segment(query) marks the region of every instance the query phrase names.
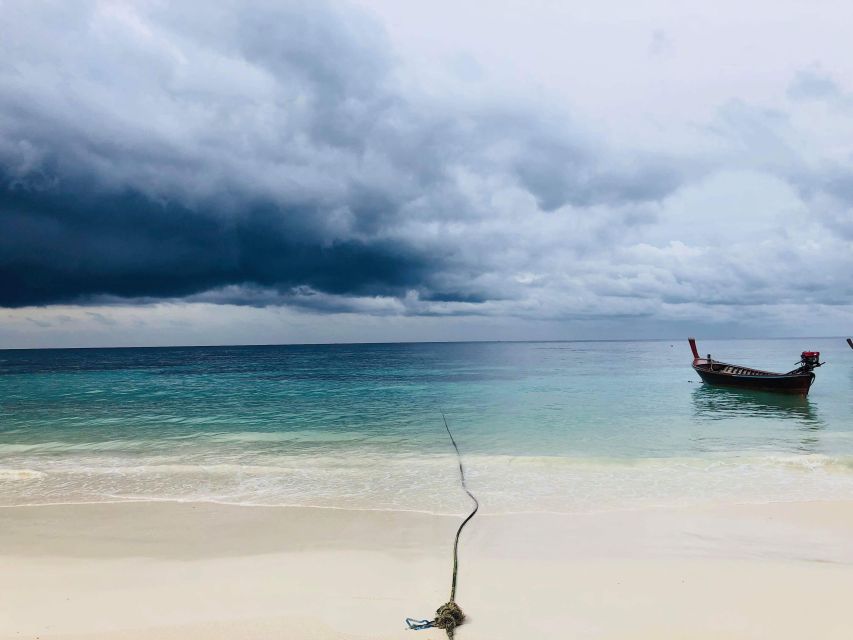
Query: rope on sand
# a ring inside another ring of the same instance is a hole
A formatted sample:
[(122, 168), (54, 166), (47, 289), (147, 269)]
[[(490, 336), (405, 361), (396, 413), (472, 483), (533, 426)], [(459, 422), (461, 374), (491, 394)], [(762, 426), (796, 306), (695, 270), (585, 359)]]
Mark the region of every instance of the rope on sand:
[(406, 624), (410, 630), (418, 630), (430, 628), (437, 628), (444, 629), (451, 640), (454, 636), (455, 629), (464, 622), (465, 616), (462, 610), (455, 601), (458, 569), (458, 545), (461, 532), (468, 522), (472, 519), (479, 509), (479, 502), (467, 486), (461, 454), (446, 419), (445, 413), (441, 412), (445, 428), (456, 452), (462, 487), (474, 503), (474, 508), (459, 526), (456, 533), (453, 550), (453, 563), (451, 589), (449, 601), (438, 608), (434, 620), (421, 620), (406, 618)]

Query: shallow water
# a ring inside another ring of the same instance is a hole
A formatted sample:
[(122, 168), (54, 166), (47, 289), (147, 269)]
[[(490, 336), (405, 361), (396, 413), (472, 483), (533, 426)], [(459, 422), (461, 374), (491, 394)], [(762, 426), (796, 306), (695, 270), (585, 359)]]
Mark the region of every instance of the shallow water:
[(716, 389), (703, 385), (691, 369), (687, 342), (477, 343), (0, 351), (0, 504), (149, 499), (204, 500), (252, 504), (277, 504), (460, 512), (468, 505), (457, 484), (453, 456), (438, 413), (443, 408), (462, 448), (473, 487), (487, 511), (590, 511), (663, 505), (853, 498), (853, 353), (841, 339), (700, 341), (700, 349), (719, 358), (774, 370), (790, 370), (803, 349), (820, 350), (826, 361), (808, 399)]

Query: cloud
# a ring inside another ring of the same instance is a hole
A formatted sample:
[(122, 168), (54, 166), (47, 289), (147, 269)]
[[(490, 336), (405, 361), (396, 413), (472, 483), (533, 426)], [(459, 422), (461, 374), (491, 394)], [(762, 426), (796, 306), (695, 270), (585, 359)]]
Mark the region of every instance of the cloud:
[(609, 165), (601, 150), (564, 127), (558, 134), (520, 106), (485, 103), (474, 113), (456, 112), (445, 105), (425, 104), (395, 85), (393, 61), (380, 28), (361, 13), (320, 4), (256, 2), (249, 11), (242, 3), (222, 3), (205, 12), (189, 6), (92, 4), (73, 8), (51, 4), (12, 8), (3, 35), (7, 63), (0, 72), (2, 144), (0, 148), (0, 246), (2, 250), (0, 304), (10, 306), (80, 302), (109, 296), (131, 298), (180, 298), (236, 286), (252, 291), (273, 288), (286, 300), (299, 286), (334, 295), (402, 297), (414, 290), (423, 300), (482, 301), (503, 294), (478, 282), (480, 257), (464, 256), (466, 238), (450, 238), (441, 229), (427, 236), (417, 226), (464, 223), (489, 217), (488, 205), (471, 200), (462, 184), (467, 176), (525, 190), (548, 212), (563, 206), (658, 200), (678, 185), (678, 171), (655, 160)]
[[(719, 106), (711, 121), (672, 125), (650, 146), (615, 137), (602, 124), (522, 86), (509, 92), (488, 83), (489, 72), (475, 60), (455, 57), (448, 81), (425, 86), (396, 54), (382, 25), (368, 13), (343, 4), (318, 2), (118, 3), (93, 1), (73, 4), (39, 2), (6, 6), (0, 41), (0, 306), (26, 308), (48, 305), (90, 305), (106, 320), (112, 307), (176, 304), (284, 308), (306, 313), (368, 317), (479, 318), (589, 322), (622, 317), (625, 323), (707, 321), (725, 323), (772, 314), (772, 305), (850, 305), (853, 294), (844, 277), (851, 267), (853, 181), (848, 168), (850, 149), (837, 134), (852, 125), (843, 85), (819, 67), (807, 66), (792, 76), (784, 101), (768, 104), (735, 97)], [(669, 26), (652, 32), (650, 65), (669, 70), (671, 42), (684, 40)]]
[(819, 68), (807, 68), (799, 71), (794, 78), (788, 88), (787, 93), (789, 97), (795, 100), (806, 99), (831, 99), (839, 97), (841, 93), (837, 84), (826, 74), (821, 72)]
[(652, 32), (648, 47), (648, 52), (650, 56), (657, 57), (663, 57), (672, 54), (673, 50), (673, 43), (671, 39), (665, 31), (661, 29), (656, 29)]
[(71, 189), (60, 186), (41, 190), (16, 186), (7, 189), (2, 201), (3, 215), (0, 221), (0, 247), (4, 263), (0, 297), (7, 306), (77, 301), (99, 295), (160, 298), (180, 297), (231, 284), (248, 284), (286, 288), (307, 285), (333, 293), (398, 293), (418, 283), (425, 266), (423, 258), (386, 240), (350, 238), (325, 242), (300, 224), (299, 217), (317, 214), (310, 206), (264, 204), (251, 206), (235, 215), (216, 215), (217, 209), (200, 211), (173, 201), (156, 202), (135, 191), (102, 192), (76, 184)]

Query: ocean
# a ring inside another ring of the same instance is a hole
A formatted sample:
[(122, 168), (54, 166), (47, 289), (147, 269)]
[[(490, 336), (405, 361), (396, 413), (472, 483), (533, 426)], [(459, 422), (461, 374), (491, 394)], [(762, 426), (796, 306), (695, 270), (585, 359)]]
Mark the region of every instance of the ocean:
[(701, 353), (770, 370), (791, 370), (802, 350), (819, 350), (826, 361), (807, 399), (711, 388), (702, 384), (691, 368), (687, 340), (620, 342), (428, 343), (398, 344), (39, 350), (0, 350), (0, 505), (156, 500), (460, 513), (470, 504), (459, 487), (454, 455), (442, 423), (443, 410), (462, 451), (471, 486), (486, 513), (538, 511), (577, 513), (654, 507), (853, 498), (853, 353), (841, 339), (698, 341)]

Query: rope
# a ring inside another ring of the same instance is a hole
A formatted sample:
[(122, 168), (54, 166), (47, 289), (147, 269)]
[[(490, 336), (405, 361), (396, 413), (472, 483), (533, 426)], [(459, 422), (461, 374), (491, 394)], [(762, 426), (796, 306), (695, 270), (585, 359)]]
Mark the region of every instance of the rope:
[(453, 550), (453, 563), (451, 589), (449, 601), (437, 609), (434, 620), (422, 620), (407, 618), (406, 623), (410, 630), (421, 630), (435, 627), (446, 630), (448, 638), (453, 639), (456, 627), (463, 623), (465, 616), (460, 607), (456, 604), (455, 599), (457, 585), (458, 565), (458, 545), (461, 532), (468, 522), (472, 519), (479, 509), (479, 502), (468, 488), (460, 451), (447, 422), (445, 414), (441, 411), (445, 428), (457, 455), (460, 476), (462, 487), (474, 503), (474, 508), (459, 526), (456, 532)]

